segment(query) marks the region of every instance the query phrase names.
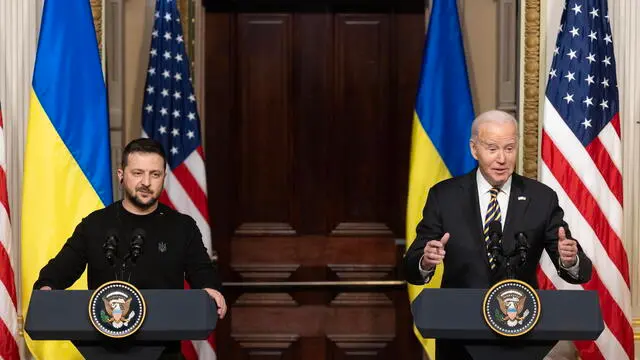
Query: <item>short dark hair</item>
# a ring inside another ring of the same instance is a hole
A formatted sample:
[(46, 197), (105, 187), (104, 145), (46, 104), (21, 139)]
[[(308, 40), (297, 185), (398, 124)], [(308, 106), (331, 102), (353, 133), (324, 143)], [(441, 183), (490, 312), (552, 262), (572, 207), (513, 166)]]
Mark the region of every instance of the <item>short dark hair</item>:
[(123, 151), (121, 161), (121, 166), (123, 170), (128, 163), (128, 156), (132, 153), (152, 153), (157, 154), (161, 156), (166, 167), (166, 155), (163, 148), (162, 144), (157, 141), (153, 139), (147, 138), (139, 138), (134, 140), (127, 144)]

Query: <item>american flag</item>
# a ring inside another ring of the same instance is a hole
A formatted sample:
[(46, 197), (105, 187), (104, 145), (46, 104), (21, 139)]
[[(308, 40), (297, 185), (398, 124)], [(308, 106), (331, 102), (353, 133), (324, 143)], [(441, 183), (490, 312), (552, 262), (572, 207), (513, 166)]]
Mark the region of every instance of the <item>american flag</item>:
[[(199, 119), (189, 68), (189, 62), (186, 52), (179, 12), (175, 0), (157, 0), (146, 81), (142, 118), (143, 136), (150, 137), (162, 143), (167, 153), (169, 168), (161, 201), (171, 207), (194, 218), (202, 234), (204, 244), (211, 257), (212, 251), (206, 190), (206, 177)], [(213, 333), (207, 341), (182, 341), (182, 351), (187, 359), (216, 359), (215, 339)]]
[(7, 175), (6, 171), (7, 167), (6, 158), (6, 142), (1, 107), (0, 108), (0, 359), (9, 360), (19, 360), (20, 356), (18, 330), (17, 307), (17, 299), (14, 267), (13, 259), (16, 255), (12, 253), (12, 245), (10, 216), (7, 187)]
[(545, 288), (594, 290), (598, 292), (605, 328), (598, 340), (575, 342), (582, 359), (634, 359), (633, 331), (631, 326), (630, 281), (627, 255), (622, 240), (623, 200), (621, 130), (614, 50), (606, 0), (566, 0), (548, 79), (545, 99), (541, 154), (541, 180), (556, 191), (574, 237), (592, 261), (594, 268), (591, 281), (581, 286), (568, 284), (558, 277), (549, 257), (545, 255), (541, 261), (540, 285)]

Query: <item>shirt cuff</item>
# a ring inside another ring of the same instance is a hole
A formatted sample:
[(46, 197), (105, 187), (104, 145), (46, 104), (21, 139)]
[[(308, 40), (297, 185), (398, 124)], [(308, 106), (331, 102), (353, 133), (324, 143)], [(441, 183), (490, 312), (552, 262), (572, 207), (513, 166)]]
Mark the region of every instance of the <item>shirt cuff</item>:
[(575, 279), (577, 279), (579, 275), (579, 257), (580, 256), (576, 255), (576, 261), (574, 265), (570, 267), (566, 267), (563, 265), (561, 260), (559, 258), (559, 264), (562, 269), (566, 271)]
[(424, 255), (422, 255), (418, 263), (418, 268), (421, 275), (424, 280), (425, 283), (428, 283), (431, 279), (435, 271), (435, 267), (429, 270), (424, 270), (421, 265)]

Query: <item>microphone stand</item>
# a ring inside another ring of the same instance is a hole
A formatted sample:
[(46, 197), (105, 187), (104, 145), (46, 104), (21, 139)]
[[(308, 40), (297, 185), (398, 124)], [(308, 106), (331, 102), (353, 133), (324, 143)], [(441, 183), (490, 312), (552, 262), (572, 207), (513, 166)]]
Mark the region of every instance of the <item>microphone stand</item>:
[(497, 269), (502, 265), (504, 256), (503, 252), (500, 245), (500, 239), (497, 235), (493, 235), (490, 242), (489, 250), (495, 262), (496, 268)]
[(129, 274), (127, 282), (130, 282), (131, 277), (133, 269), (136, 265), (137, 258), (142, 254), (143, 239), (142, 236), (134, 236), (134, 238), (131, 242), (129, 252), (125, 256), (123, 260), (121, 272), (122, 274), (122, 278), (124, 281), (124, 273), (126, 269), (127, 265), (127, 261), (129, 261), (131, 266), (129, 269)]
[[(528, 245), (526, 235), (521, 232), (516, 234), (516, 245), (513, 250), (508, 253), (503, 255), (506, 261), (505, 267), (506, 269), (507, 278), (515, 279), (516, 277), (517, 270), (521, 269), (525, 265), (528, 248)], [(515, 257), (519, 258), (516, 260), (512, 259)]]
[(504, 254), (501, 242), (503, 236), (502, 232), (502, 228), (500, 222), (493, 220), (489, 225), (489, 249), (490, 253), (494, 260), (495, 264), (495, 271), (498, 271), (502, 265), (504, 258)]
[(505, 256), (506, 260), (506, 264), (505, 265), (507, 277), (509, 279), (515, 279), (515, 275), (514, 268), (511, 262), (512, 256), (510, 256), (511, 254), (507, 256)]
[(114, 269), (114, 275), (116, 280), (118, 280), (117, 271), (115, 269), (118, 258), (117, 255), (117, 251), (118, 239), (115, 233), (115, 230), (110, 230), (109, 235), (106, 240), (103, 246), (103, 251), (104, 249), (106, 259), (110, 267)]
[[(127, 261), (130, 261), (132, 267), (135, 267), (135, 262), (131, 261), (131, 256), (129, 252), (128, 254), (126, 254), (123, 260), (121, 268), (121, 278), (123, 282), (124, 280), (124, 275), (125, 271), (127, 268)], [(129, 275), (127, 281), (127, 282), (131, 283), (130, 282), (132, 271), (131, 267), (129, 270)]]

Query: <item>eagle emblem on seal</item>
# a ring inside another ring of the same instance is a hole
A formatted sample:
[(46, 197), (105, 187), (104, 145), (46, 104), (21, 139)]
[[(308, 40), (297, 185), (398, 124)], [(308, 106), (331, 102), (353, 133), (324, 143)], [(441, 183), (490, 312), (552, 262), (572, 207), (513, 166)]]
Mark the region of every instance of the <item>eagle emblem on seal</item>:
[(102, 298), (104, 305), (104, 309), (101, 313), (101, 321), (109, 324), (116, 329), (129, 326), (129, 322), (135, 315), (135, 311), (130, 310), (132, 298), (121, 292), (116, 291), (106, 295)]
[(500, 321), (506, 322), (509, 327), (513, 327), (519, 324), (521, 325), (523, 321), (529, 314), (529, 309), (523, 312), (527, 298), (524, 293), (517, 290), (512, 290), (507, 290), (499, 294), (496, 298), (499, 304), (499, 308), (502, 314)]

